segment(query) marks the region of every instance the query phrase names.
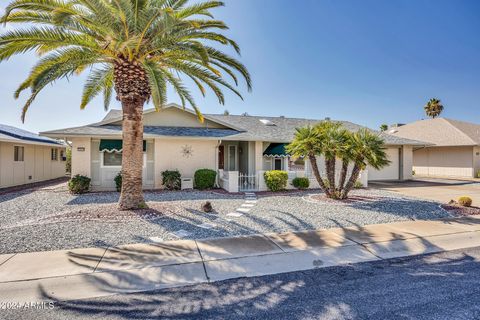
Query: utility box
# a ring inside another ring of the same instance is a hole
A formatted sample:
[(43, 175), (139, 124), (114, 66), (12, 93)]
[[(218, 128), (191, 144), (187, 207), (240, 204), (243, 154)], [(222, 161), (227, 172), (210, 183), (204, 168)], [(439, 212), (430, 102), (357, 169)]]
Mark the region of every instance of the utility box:
[(189, 189), (193, 189), (193, 178), (182, 178), (181, 181), (181, 188), (182, 190)]

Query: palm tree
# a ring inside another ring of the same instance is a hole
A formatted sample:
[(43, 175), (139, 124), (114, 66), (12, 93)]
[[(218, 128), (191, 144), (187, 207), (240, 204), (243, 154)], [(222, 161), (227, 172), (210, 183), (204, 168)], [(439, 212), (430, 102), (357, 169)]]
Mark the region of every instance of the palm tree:
[(307, 157), (311, 163), (312, 171), (319, 185), (322, 190), (329, 198), (330, 192), (320, 174), (317, 162), (316, 156), (321, 155), (320, 133), (318, 127), (306, 126), (307, 127), (296, 128), (295, 136), (293, 140), (286, 148), (286, 150), (290, 155), (295, 156)]
[(386, 124), (381, 124), (380, 127), (380, 131), (383, 132), (387, 131), (388, 129), (388, 125)]
[(321, 147), (320, 153), (324, 155), (325, 161), (325, 168), (329, 185), (329, 189), (330, 197), (337, 198), (335, 175), (336, 175), (336, 161), (340, 154), (341, 154), (344, 147), (347, 135), (346, 134), (346, 130), (341, 128), (341, 124), (336, 122), (324, 121), (315, 126), (319, 133), (319, 143)]
[(433, 119), (439, 116), (442, 112), (444, 108), (444, 107), (439, 99), (433, 98), (428, 101), (428, 102), (424, 107), (425, 112), (427, 116), (433, 118)]
[(228, 28), (224, 22), (214, 19), (210, 10), (224, 5), (219, 1), (203, 1), (191, 3), (186, 0), (11, 0), (0, 22), (23, 24), (23, 28), (7, 31), (0, 35), (0, 61), (28, 51), (34, 51), (42, 56), (15, 93), (16, 99), (25, 89), (31, 89), (31, 94), (22, 111), (22, 122), (31, 104), (43, 88), (57, 80), (89, 70), (80, 106), (82, 110), (96, 96), (103, 93), (105, 109), (108, 108), (114, 89), (123, 109), (123, 159), (122, 166), (123, 180), (119, 205), (121, 209), (133, 209), (145, 206), (142, 187), (143, 106), (151, 99), (156, 109), (161, 109), (167, 102), (167, 86), (171, 86), (177, 93), (185, 108), (187, 101), (196, 112), (199, 120), (204, 120), (181, 76), (191, 80), (204, 96), (206, 87), (213, 91), (220, 103), (224, 104), (224, 95), (220, 87), (227, 88), (241, 97), (240, 93), (223, 76), (228, 75), (238, 86), (238, 74), (245, 79), (250, 91), (251, 81), (249, 73), (238, 60), (207, 44), (213, 42), (220, 45), (231, 46), (239, 54), (238, 44), (220, 32)]
[(352, 190), (358, 178), (361, 171), (365, 169), (368, 165), (378, 170), (386, 166), (390, 163), (386, 155), (384, 142), (382, 138), (367, 129), (362, 129), (357, 132), (350, 135), (349, 144), (351, 145), (350, 156), (354, 164), (350, 178), (341, 194), (341, 198), (344, 199), (348, 197), (348, 193)]

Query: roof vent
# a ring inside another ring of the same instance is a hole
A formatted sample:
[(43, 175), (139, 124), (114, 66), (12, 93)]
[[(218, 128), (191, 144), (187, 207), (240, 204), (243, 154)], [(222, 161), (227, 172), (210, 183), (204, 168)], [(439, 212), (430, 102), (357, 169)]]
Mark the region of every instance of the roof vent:
[(275, 126), (275, 124), (271, 121), (267, 119), (260, 119), (259, 121), (265, 125), (268, 126)]

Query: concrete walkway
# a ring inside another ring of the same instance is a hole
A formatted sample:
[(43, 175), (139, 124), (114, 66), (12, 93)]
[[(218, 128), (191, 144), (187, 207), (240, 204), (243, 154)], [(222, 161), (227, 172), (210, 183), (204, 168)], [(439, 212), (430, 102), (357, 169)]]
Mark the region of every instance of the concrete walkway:
[(107, 248), (92, 248), (57, 251), (0, 255), (0, 302), (24, 302), (84, 299), (122, 293), (145, 291), (241, 277), (250, 277), (355, 263), (480, 246), (480, 217), (467, 217), (437, 221), (412, 221), (378, 225), (278, 234), (254, 235), (242, 237), (199, 240), (185, 240), (148, 244), (136, 244)]

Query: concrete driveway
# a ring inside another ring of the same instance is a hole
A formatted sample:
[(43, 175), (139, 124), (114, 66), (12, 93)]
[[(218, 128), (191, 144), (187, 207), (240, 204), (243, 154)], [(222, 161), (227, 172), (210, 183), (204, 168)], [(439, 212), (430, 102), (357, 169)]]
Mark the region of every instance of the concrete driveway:
[(474, 181), (426, 178), (424, 179), (416, 179), (408, 181), (370, 182), (368, 187), (395, 192), (410, 196), (437, 201), (442, 203), (446, 203), (453, 199), (456, 200), (461, 196), (468, 196), (472, 198), (474, 206), (480, 206), (480, 182)]

